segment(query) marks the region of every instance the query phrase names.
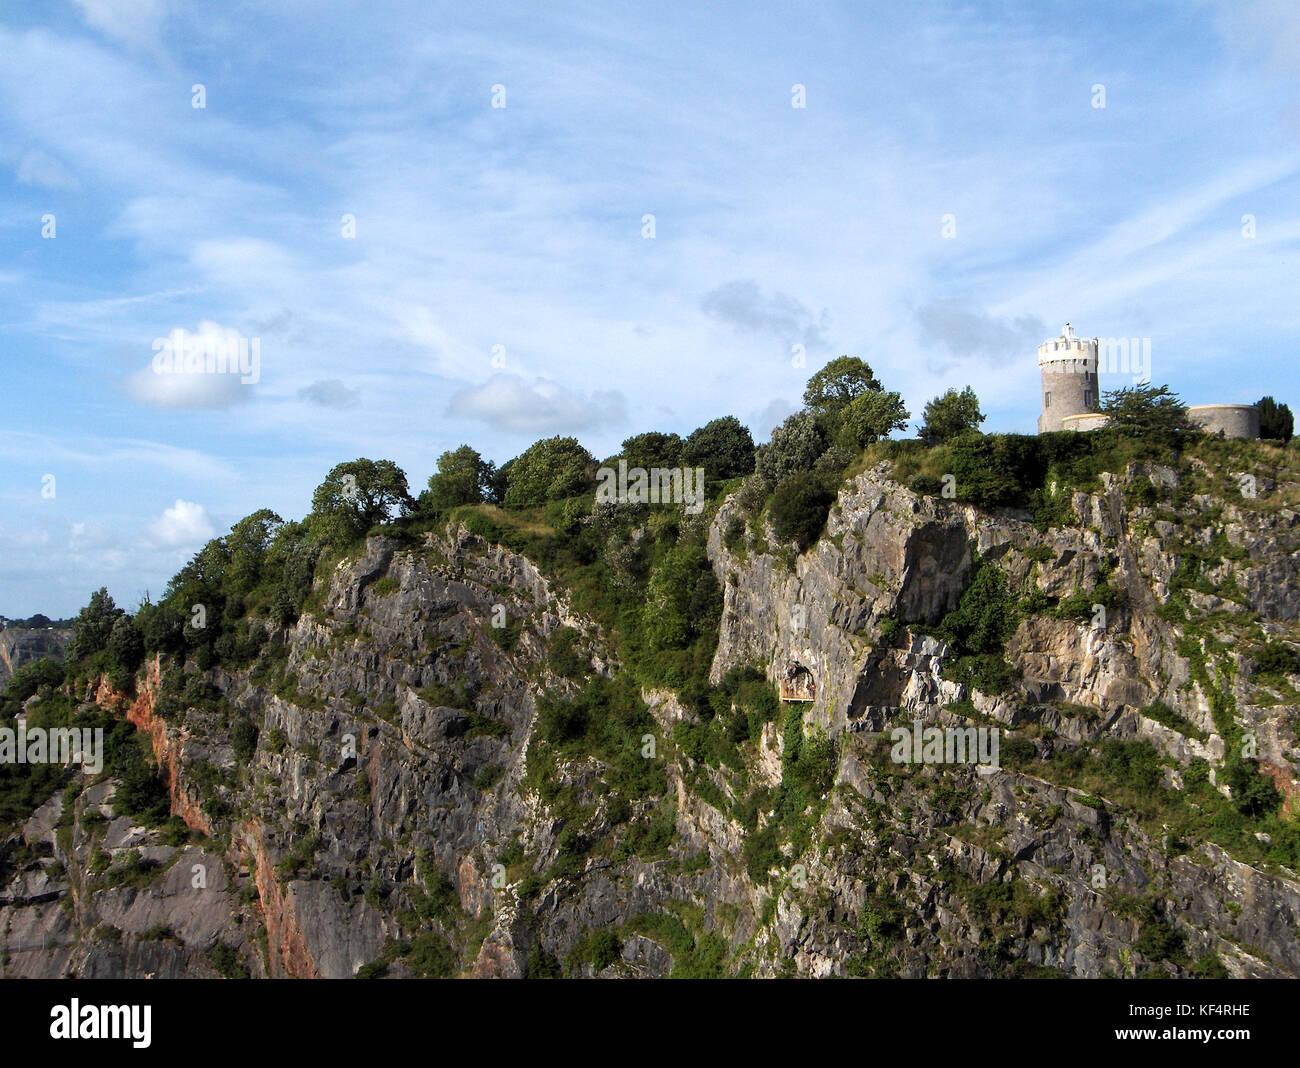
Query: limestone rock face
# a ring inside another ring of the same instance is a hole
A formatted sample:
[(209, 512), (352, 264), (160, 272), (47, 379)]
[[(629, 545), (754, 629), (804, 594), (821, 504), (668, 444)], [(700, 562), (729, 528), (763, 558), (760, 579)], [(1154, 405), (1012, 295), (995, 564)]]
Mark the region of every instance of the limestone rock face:
[(0, 631), (0, 687), (7, 682), (17, 668), (43, 658), (62, 659), (64, 650), (73, 637), (70, 630), (57, 628), (31, 629), (7, 627)]
[[(377, 536), (323, 579), (293, 627), (266, 626), (266, 645), (256, 662), (202, 673), (218, 697), (178, 712), (163, 663), (151, 663), (130, 698), (94, 681), (84, 698), (131, 722), (152, 747), (169, 789), (172, 825), (146, 829), (115, 813), (116, 782), (77, 776), (42, 803), (0, 853), (0, 950), (3, 975), (475, 976), (716, 974), (933, 976), (1190, 974), (1204, 960), (1232, 976), (1300, 976), (1300, 882), (1294, 872), (1141, 818), (1129, 803), (1050, 780), (1051, 756), (1091, 753), (1106, 741), (1150, 743), (1167, 789), (1181, 792), (1205, 767), (1216, 782), (1230, 746), (1252, 738), (1261, 766), (1291, 801), (1297, 769), (1296, 677), (1259, 681), (1237, 623), (1295, 647), (1300, 610), (1300, 522), (1292, 509), (1190, 494), (1194, 522), (1172, 523), (1137, 491), (1181, 492), (1179, 473), (1149, 464), (1057, 500), (1072, 521), (1042, 531), (1024, 512), (981, 510), (910, 490), (876, 466), (844, 485), (819, 542), (803, 555), (753, 532), (736, 496), (723, 501), (709, 527), (708, 552), (724, 603), (711, 680), (751, 664), (774, 685), (794, 668), (809, 673), (816, 695), (754, 725), (729, 759), (710, 759), (701, 740), (717, 724), (665, 685), (640, 689), (654, 733), (621, 740), (662, 773), (661, 793), (628, 801), (613, 786), (609, 767), (577, 745), (565, 749), (550, 778), (531, 764), (546, 694), (575, 695), (579, 686), (551, 662), (559, 630), (594, 677), (619, 675), (618, 649), (535, 562), (453, 525), (416, 543)], [(978, 560), (997, 566), (1021, 609), (1002, 652), (1014, 684), (986, 694), (962, 674), (942, 623), (967, 590)], [(901, 765), (889, 755), (894, 731), (917, 724), (1000, 732), (1003, 761), (993, 769)], [(798, 832), (774, 837), (783, 787), (805, 739), (830, 754), (829, 784)], [(256, 745), (236, 744), (236, 723), (257, 725)]]

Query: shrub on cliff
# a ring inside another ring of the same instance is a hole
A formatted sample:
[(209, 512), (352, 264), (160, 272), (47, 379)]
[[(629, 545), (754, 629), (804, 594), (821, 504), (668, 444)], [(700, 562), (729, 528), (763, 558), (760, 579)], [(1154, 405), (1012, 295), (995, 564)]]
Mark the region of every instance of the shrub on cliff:
[(812, 479), (808, 475), (795, 473), (787, 477), (778, 485), (771, 502), (770, 512), (774, 534), (782, 542), (794, 542), (801, 552), (816, 542), (825, 524), (827, 515), (835, 496), (821, 481)]

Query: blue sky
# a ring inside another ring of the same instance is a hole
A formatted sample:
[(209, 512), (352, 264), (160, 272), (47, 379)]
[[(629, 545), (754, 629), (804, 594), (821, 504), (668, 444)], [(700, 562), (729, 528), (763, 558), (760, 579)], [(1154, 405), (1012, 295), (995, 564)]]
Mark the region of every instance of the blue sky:
[[(739, 415), (761, 439), (798, 402), (807, 376), (841, 352), (863, 357), (914, 412), (947, 387), (975, 386), (992, 429), (1033, 432), (1040, 398), (1033, 350), (1068, 318), (1084, 336), (1151, 338), (1151, 375), (1192, 402), (1251, 402), (1267, 392), (1296, 404), (1294, 350), (1300, 222), (1300, 7), (1287, 0), (1199, 3), (629, 4), (181, 3), (176, 0), (53, 0), (0, 11), (0, 614), (72, 614), (100, 584), (128, 607), (164, 583), (204, 540), (260, 506), (299, 518), (329, 467), (360, 455), (397, 460), (418, 491), (442, 451), (467, 441), (500, 463), (544, 435), (572, 432), (600, 457), (642, 429), (687, 431), (724, 412)], [(255, 384), (209, 374), (182, 381), (152, 373), (155, 340), (178, 330), (257, 339), (261, 369)], [(794, 85), (805, 86), (806, 108), (791, 107)]]

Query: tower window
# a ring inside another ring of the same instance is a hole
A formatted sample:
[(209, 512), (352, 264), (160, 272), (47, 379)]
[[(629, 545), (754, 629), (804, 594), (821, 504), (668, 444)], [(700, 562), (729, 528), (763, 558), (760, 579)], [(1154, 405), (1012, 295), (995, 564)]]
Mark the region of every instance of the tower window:
[(1090, 390), (1085, 390), (1083, 394), (1083, 402), (1085, 407), (1091, 407), (1092, 403), (1092, 394)]
[(1051, 401), (1051, 392), (1046, 392), (1044, 396), (1044, 408), (1050, 407)]

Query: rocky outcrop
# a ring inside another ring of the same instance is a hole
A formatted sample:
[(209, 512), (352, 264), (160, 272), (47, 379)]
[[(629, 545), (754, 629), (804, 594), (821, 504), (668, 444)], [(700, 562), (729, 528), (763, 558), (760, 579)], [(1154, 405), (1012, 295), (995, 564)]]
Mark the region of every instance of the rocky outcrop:
[[(1281, 794), (1296, 795), (1296, 677), (1258, 678), (1251, 654), (1262, 640), (1296, 644), (1298, 527), (1295, 512), (1188, 490), (1185, 473), (1149, 464), (1056, 500), (1069, 522), (1045, 530), (1016, 510), (989, 512), (910, 490), (877, 466), (844, 485), (818, 544), (797, 555), (729, 497), (710, 524), (707, 551), (724, 600), (712, 682), (747, 664), (773, 683), (799, 675), (801, 701), (726, 723), (665, 687), (639, 687), (645, 719), (628, 718), (601, 750), (555, 745), (543, 729), (548, 695), (573, 697), (580, 677), (620, 679), (619, 649), (533, 561), (454, 525), (415, 541), (376, 536), (327, 575), (292, 628), (263, 624), (266, 642), (253, 662), (168, 679), (180, 666), (149, 662), (129, 699), (100, 680), (89, 696), (149, 739), (178, 820), (150, 830), (113, 815), (113, 782), (80, 777), (42, 804), (4, 854), (0, 914), (6, 975), (251, 975), (315, 977), (736, 974), (928, 976), (1202, 974), (1300, 976), (1300, 883), (1294, 871), (1147, 818), (1131, 796), (1053, 778), (1057, 766), (1089, 767), (1108, 742), (1150, 743), (1171, 798), (1207, 766), (1213, 781), (1231, 747), (1250, 743)], [(1018, 610), (1002, 653), (1013, 684), (985, 693), (961, 670), (942, 621), (960, 602), (980, 561), (997, 567)], [(1005, 759), (994, 769), (901, 763), (891, 758), (892, 730), (920, 722), (941, 728), (999, 730)], [(790, 778), (808, 744), (829, 761), (826, 780)], [(1179, 492), (1187, 503), (1178, 525), (1158, 498)], [(582, 671), (552, 655), (562, 631)], [(806, 807), (784, 811), (787, 789)]]

